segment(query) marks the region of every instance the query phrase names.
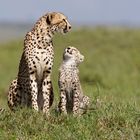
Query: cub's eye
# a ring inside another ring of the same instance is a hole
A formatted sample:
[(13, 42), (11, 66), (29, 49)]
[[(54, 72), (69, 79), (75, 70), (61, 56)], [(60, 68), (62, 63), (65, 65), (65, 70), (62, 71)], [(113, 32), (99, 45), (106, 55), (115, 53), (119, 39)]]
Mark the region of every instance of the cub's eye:
[(71, 52), (70, 48), (68, 48), (67, 51), (68, 54), (72, 54), (72, 50)]

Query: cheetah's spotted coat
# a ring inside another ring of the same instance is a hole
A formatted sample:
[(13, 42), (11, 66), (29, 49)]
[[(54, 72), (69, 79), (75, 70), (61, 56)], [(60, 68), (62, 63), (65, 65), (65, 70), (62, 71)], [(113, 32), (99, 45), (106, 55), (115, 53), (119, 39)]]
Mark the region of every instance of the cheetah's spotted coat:
[(54, 34), (57, 32), (65, 33), (69, 31), (71, 27), (71, 26), (64, 15), (60, 13), (52, 12), (53, 13), (48, 13), (40, 18), (36, 23), (31, 31), (26, 34), (24, 42), (24, 47), (19, 66), (19, 69), (17, 79), (13, 80), (10, 86), (8, 96), (8, 104), (11, 110), (13, 110), (19, 105), (26, 106), (30, 106), (34, 109), (38, 111), (39, 109), (43, 110), (44, 113), (48, 114), (49, 112), (50, 105), (52, 104), (53, 98), (53, 91), (51, 79), (51, 73), (53, 64), (54, 54), (52, 39)]

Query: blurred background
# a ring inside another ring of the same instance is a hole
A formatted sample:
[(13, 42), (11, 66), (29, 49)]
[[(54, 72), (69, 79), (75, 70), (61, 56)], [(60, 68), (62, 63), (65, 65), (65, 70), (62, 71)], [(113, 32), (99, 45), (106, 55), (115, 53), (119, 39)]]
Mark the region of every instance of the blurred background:
[[(80, 64), (79, 69), (80, 80), (84, 94), (90, 97), (91, 101), (91, 107), (95, 109), (88, 112), (83, 117), (70, 119), (62, 116), (56, 118), (48, 119), (41, 118), (40, 113), (38, 115), (31, 112), (22, 112), (11, 113), (10, 117), (7, 113), (0, 114), (0, 139), (10, 140), (13, 139), (62, 139), (81, 139), (85, 140), (94, 139), (105, 140), (103, 139), (112, 140), (112, 139), (119, 140), (140, 140), (140, 0), (0, 0), (0, 107), (9, 110), (7, 103), (7, 95), (10, 82), (17, 76), (20, 58), (23, 51), (23, 42), (25, 34), (31, 29), (39, 17), (50, 11), (56, 11), (64, 13), (67, 17), (72, 26), (72, 30), (65, 35), (56, 35), (53, 40), (54, 44), (55, 57), (52, 75), (52, 80), (55, 97), (55, 99), (52, 110), (55, 108), (59, 101), (58, 72), (58, 70), (62, 61), (62, 55), (65, 48), (70, 45), (74, 46), (79, 49), (81, 53), (85, 56), (84, 62)], [(38, 131), (40, 131), (39, 136)]]
[(34, 22), (42, 15), (47, 12), (52, 11), (59, 11), (63, 13), (68, 16), (69, 19), (73, 26), (100, 26), (120, 26), (135, 27), (139, 27), (140, 25), (140, 15), (139, 17), (140, 10), (139, 5), (140, 7), (140, 1), (138, 0), (104, 0), (106, 1), (100, 0), (87, 0), (89, 1), (83, 0), (84, 1), (78, 0), (72, 0), (68, 1), (64, 0), (54, 1), (49, 1), (45, 0), (39, 1), (30, 0), (30, 1), (26, 0), (22, 1), (16, 0), (11, 1), (7, 0), (0, 0), (0, 41), (8, 40), (10, 39), (14, 39), (18, 37), (23, 37), (23, 36), (27, 30), (28, 31)]
[(86, 94), (93, 98), (97, 95), (104, 98), (109, 102), (112, 98), (118, 102), (123, 101), (122, 98), (128, 101), (137, 102), (140, 106), (140, 91), (139, 87), (140, 79), (140, 54), (139, 56), (140, 48), (140, 0), (72, 0), (68, 1), (64, 0), (54, 1), (42, 0), (38, 1), (32, 0), (26, 0), (22, 1), (16, 0), (8, 1), (10, 0), (0, 0), (0, 106), (8, 107), (6, 102), (8, 87), (12, 79), (16, 77), (18, 71), (18, 67), (23, 47), (23, 42), (26, 32), (31, 29), (38, 18), (48, 12), (53, 11), (58, 11), (64, 13), (73, 27), (71, 31), (64, 36), (60, 35), (54, 36), (55, 56), (54, 65), (52, 77), (56, 98), (59, 92), (57, 81), (58, 73), (58, 69), (62, 60), (62, 54), (65, 47), (69, 45), (72, 45), (78, 48), (85, 57), (85, 61), (80, 66), (80, 78), (85, 95)]

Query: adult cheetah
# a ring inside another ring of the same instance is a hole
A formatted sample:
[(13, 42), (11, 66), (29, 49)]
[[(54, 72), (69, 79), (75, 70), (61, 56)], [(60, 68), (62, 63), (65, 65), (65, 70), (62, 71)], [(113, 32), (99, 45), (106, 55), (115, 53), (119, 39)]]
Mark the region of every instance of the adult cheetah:
[(74, 115), (80, 115), (84, 113), (84, 111), (88, 106), (90, 101), (88, 96), (83, 95), (83, 93), (80, 82), (79, 78), (79, 74), (78, 65), (84, 60), (84, 56), (74, 47), (69, 46), (69, 47), (65, 49), (63, 56), (63, 61), (60, 67), (59, 74), (59, 82), (58, 80), (60, 91), (60, 101), (58, 107), (60, 112), (66, 114), (70, 112), (73, 112)]
[(19, 66), (19, 69), (17, 79), (13, 80), (10, 86), (8, 96), (8, 104), (11, 110), (14, 110), (18, 105), (25, 106), (30, 106), (35, 110), (37, 111), (41, 109), (44, 113), (48, 114), (49, 113), (49, 109), (52, 103), (53, 99), (53, 91), (51, 79), (51, 73), (53, 64), (54, 54), (52, 39), (55, 33), (59, 32), (62, 33), (67, 33), (71, 28), (71, 26), (68, 21), (66, 17), (66, 16), (61, 13), (56, 12), (52, 12), (46, 14), (39, 19), (34, 26), (31, 31), (26, 34), (24, 42), (24, 47)]

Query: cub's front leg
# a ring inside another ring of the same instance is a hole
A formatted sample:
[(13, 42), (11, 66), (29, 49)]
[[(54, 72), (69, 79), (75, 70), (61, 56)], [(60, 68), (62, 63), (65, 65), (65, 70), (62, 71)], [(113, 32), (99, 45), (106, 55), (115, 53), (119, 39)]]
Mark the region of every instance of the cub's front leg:
[(60, 98), (59, 107), (58, 105), (60, 113), (62, 113), (66, 115), (67, 113), (66, 105), (67, 101), (65, 89), (64, 85), (65, 86), (63, 82), (59, 82), (60, 92)]
[(77, 89), (74, 91), (73, 100), (73, 112), (74, 116), (80, 115), (79, 114), (80, 100), (80, 94), (78, 90)]

